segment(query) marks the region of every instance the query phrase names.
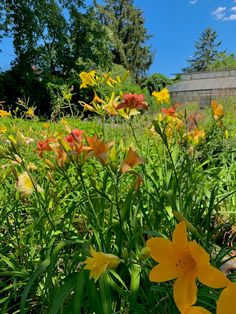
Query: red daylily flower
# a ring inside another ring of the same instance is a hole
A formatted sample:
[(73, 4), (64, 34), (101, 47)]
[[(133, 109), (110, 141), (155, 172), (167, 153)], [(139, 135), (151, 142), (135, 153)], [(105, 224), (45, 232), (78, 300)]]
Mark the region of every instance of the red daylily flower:
[(122, 97), (122, 102), (116, 107), (117, 111), (119, 109), (124, 109), (126, 108), (131, 109), (135, 109), (139, 110), (141, 109), (146, 110), (148, 109), (148, 105), (146, 101), (145, 103), (144, 95), (142, 94), (124, 94)]

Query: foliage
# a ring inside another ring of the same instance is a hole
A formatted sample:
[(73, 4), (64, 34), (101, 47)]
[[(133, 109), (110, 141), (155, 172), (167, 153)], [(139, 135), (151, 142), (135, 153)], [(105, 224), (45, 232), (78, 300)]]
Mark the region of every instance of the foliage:
[(33, 66), (47, 73), (54, 74), (59, 73), (64, 75), (78, 68), (81, 72), (81, 61), (83, 70), (85, 66), (82, 63), (88, 64), (91, 63), (104, 66), (109, 60), (110, 56), (107, 36), (104, 29), (96, 19), (92, 8), (85, 8), (83, 1), (76, 1), (74, 0), (57, 2), (53, 0), (27, 1), (23, 0), (17, 1), (11, 0), (4, 3), (4, 12), (1, 25), (8, 29), (8, 35), (12, 34), (14, 47), (17, 58), (15, 61), (21, 68)]
[[(202, 113), (190, 111), (189, 107), (175, 106), (170, 107), (167, 95), (159, 100), (158, 115), (154, 118), (148, 114), (134, 116), (130, 114), (148, 108), (141, 94), (123, 94), (114, 108), (117, 112), (107, 110), (106, 96), (114, 89), (110, 86), (110, 90), (88, 106), (100, 114), (99, 118), (92, 121), (83, 121), (77, 118), (63, 118), (57, 121), (40, 122), (18, 119), (5, 110), (5, 103), (1, 103), (0, 122), (0, 161), (1, 171), (0, 204), (1, 208), (0, 239), (1, 243), (0, 260), (1, 287), (0, 292), (1, 311), (5, 312), (38, 313), (154, 313), (180, 313), (175, 305), (176, 297), (172, 281), (151, 283), (153, 263), (145, 241), (152, 238), (165, 238), (166, 244), (174, 231), (176, 240), (176, 222), (184, 220), (188, 228), (190, 240), (189, 246), (195, 239), (211, 259), (211, 265), (219, 268), (223, 265), (228, 278), (232, 281), (236, 279), (234, 274), (228, 273), (236, 268), (231, 255), (235, 246), (235, 139), (234, 132), (235, 101), (231, 103), (231, 111), (224, 112), (223, 106), (216, 102)], [(208, 288), (198, 281), (198, 305), (215, 312), (220, 292), (216, 289)], [(118, 77), (97, 75), (92, 71), (81, 77), (88, 83), (86, 89), (97, 89), (102, 84), (118, 86)], [(74, 92), (66, 85), (60, 90), (52, 86), (66, 102)], [(28, 100), (18, 100), (26, 113), (30, 106)], [(180, 254), (189, 255), (188, 247), (181, 247)], [(167, 256), (173, 265), (175, 255)], [(227, 290), (219, 298), (220, 305)], [(105, 114), (106, 124), (100, 123)], [(151, 253), (157, 261), (158, 254)], [(210, 269), (207, 256), (206, 265)], [(231, 258), (231, 263), (224, 261)], [(182, 246), (184, 240), (179, 239)], [(177, 292), (182, 296), (181, 289)]]
[(30, 67), (25, 67), (23, 72), (21, 66), (15, 65), (9, 70), (0, 74), (0, 95), (1, 99), (5, 101), (9, 109), (15, 110), (17, 106), (16, 104), (19, 98), (30, 98), (31, 104), (35, 104), (37, 108), (37, 115), (50, 116), (50, 110), (49, 106), (50, 100), (50, 96), (47, 89), (44, 81), (40, 79), (38, 74)]
[(215, 61), (208, 66), (207, 70), (219, 70), (232, 69), (236, 68), (236, 58), (234, 54), (235, 53), (228, 54), (225, 52), (221, 52), (223, 53), (219, 53)]
[(147, 88), (150, 94), (151, 95), (153, 91), (160, 91), (166, 87), (167, 86), (172, 84), (172, 80), (165, 76), (165, 75), (158, 73), (154, 73), (145, 79), (141, 84), (141, 85), (143, 88)]
[(133, 74), (133, 76), (137, 79), (143, 76), (150, 66), (152, 62), (153, 57), (149, 46), (146, 45), (146, 42), (151, 36), (147, 34), (147, 31), (144, 24), (143, 12), (134, 6), (133, 0), (127, 0), (123, 1), (117, 0), (106, 0), (103, 5), (96, 4), (96, 8), (98, 9), (98, 14), (100, 21), (109, 29), (111, 44), (111, 49), (113, 56), (113, 63), (122, 65)]
[(187, 61), (191, 64), (190, 65), (182, 70), (185, 72), (192, 72), (205, 71), (217, 58), (219, 54), (218, 49), (218, 48), (221, 44), (221, 41), (216, 41), (218, 36), (217, 32), (212, 29), (213, 28), (208, 27), (202, 32), (200, 37), (199, 39), (195, 44), (196, 51), (195, 52), (192, 59), (191, 59)]

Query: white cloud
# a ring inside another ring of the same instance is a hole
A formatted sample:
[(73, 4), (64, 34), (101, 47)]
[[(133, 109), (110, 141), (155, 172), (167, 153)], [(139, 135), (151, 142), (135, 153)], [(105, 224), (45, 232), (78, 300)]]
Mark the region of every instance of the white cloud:
[[(189, 3), (194, 5), (195, 4), (199, 1), (197, 0), (190, 0)], [(236, 3), (236, 0), (235, 1)]]
[[(219, 7), (214, 11), (212, 13), (212, 17), (213, 15), (215, 19), (225, 21), (232, 21), (236, 20), (236, 6), (233, 6), (227, 10), (227, 8), (225, 7)], [(236, 0), (233, 1), (236, 3)]]
[(224, 18), (223, 21), (229, 21), (236, 20), (236, 14), (230, 14), (230, 15)]
[(216, 19), (218, 20), (222, 20), (225, 16), (226, 12), (224, 11), (226, 11), (226, 7), (219, 7), (214, 11), (213, 11), (211, 15)]

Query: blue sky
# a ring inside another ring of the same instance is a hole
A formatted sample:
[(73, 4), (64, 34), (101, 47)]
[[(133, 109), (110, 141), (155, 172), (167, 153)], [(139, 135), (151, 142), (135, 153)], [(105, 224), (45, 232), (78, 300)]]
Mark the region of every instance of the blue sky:
[[(202, 31), (208, 27), (212, 27), (218, 34), (218, 39), (223, 41), (219, 49), (225, 50), (229, 53), (236, 53), (236, 0), (134, 0), (135, 5), (143, 10), (145, 19), (145, 24), (149, 33), (154, 36), (148, 41), (155, 53), (153, 64), (150, 69), (149, 74), (157, 72), (170, 76), (181, 71), (183, 67), (187, 66), (187, 59), (191, 58), (195, 51), (194, 44), (198, 39)], [(5, 39), (0, 45), (1, 49), (3, 50), (0, 54), (0, 69), (5, 70), (9, 65), (14, 56), (11, 40)]]

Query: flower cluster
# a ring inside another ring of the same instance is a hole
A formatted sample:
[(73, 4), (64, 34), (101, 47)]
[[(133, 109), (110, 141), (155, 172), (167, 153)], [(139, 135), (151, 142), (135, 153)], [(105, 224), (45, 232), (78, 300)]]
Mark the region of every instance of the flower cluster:
[[(148, 110), (148, 105), (143, 94), (132, 94), (124, 93), (121, 90), (117, 96), (114, 91), (114, 87), (117, 87), (123, 80), (124, 82), (128, 75), (128, 72), (122, 80), (119, 76), (114, 80), (109, 73), (104, 73), (102, 77), (97, 76), (96, 71), (92, 70), (94, 71), (80, 73), (80, 77), (82, 81), (81, 88), (86, 88), (90, 86), (94, 88), (94, 96), (93, 100), (89, 103), (82, 101), (79, 102), (83, 107), (86, 110), (97, 113), (98, 115), (102, 117), (107, 114), (111, 116), (119, 115), (128, 120), (131, 117), (140, 113), (140, 110)], [(101, 95), (100, 86), (104, 85), (104, 84), (110, 87), (112, 91), (110, 95)]]

